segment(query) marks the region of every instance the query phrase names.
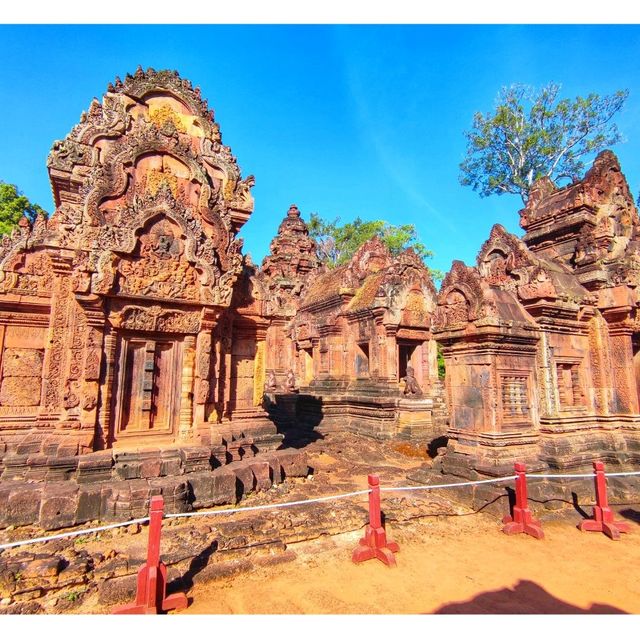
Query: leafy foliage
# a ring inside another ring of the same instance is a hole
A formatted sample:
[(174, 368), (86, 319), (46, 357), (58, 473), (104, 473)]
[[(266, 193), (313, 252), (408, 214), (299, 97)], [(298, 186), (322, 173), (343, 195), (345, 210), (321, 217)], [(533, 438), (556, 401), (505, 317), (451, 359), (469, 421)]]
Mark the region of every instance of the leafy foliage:
[(438, 377), (440, 380), (444, 380), (446, 375), (446, 368), (445, 361), (441, 344), (437, 343), (437, 355)]
[[(362, 244), (377, 235), (385, 243), (392, 255), (397, 255), (410, 247), (424, 260), (433, 257), (433, 252), (427, 249), (417, 238), (417, 232), (413, 224), (394, 225), (382, 220), (364, 221), (358, 216), (354, 221), (341, 225), (339, 217), (329, 222), (324, 220), (317, 213), (312, 213), (308, 225), (310, 234), (317, 244), (318, 257), (332, 268), (348, 261)], [(433, 278), (440, 281), (444, 275), (438, 270), (429, 269)]]
[(0, 181), (0, 234), (9, 234), (16, 225), (24, 214), (32, 223), (38, 214), (42, 214), (46, 216), (46, 212), (39, 205), (31, 203), (28, 198), (21, 193), (15, 185), (6, 183)]
[(568, 179), (575, 180), (584, 172), (584, 157), (622, 141), (622, 136), (612, 119), (622, 108), (628, 95), (628, 90), (621, 90), (604, 97), (594, 94), (573, 99), (559, 99), (560, 85), (551, 83), (537, 91), (525, 85), (518, 84), (501, 88), (494, 113), (475, 113), (472, 130), (465, 133), (467, 140), (466, 156), (461, 166), (460, 184), (470, 186), (484, 197), (494, 194), (519, 194), (526, 203), (531, 185), (545, 175), (553, 180)]

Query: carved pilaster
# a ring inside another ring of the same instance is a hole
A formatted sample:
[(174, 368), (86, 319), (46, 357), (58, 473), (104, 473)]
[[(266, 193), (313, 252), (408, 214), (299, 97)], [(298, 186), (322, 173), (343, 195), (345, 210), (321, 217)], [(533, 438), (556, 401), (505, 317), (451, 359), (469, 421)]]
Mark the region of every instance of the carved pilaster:
[(195, 394), (194, 419), (197, 424), (204, 423), (206, 416), (206, 406), (210, 400), (212, 387), (215, 383), (215, 376), (212, 377), (211, 369), (212, 357), (212, 345), (213, 339), (211, 330), (204, 330), (199, 333), (197, 340), (195, 366)]
[(194, 435), (193, 412), (193, 395), (196, 341), (194, 336), (185, 336), (184, 341), (183, 364), (182, 377), (181, 398), (178, 437), (180, 441), (187, 441), (192, 440)]
[(117, 340), (115, 334), (107, 334), (104, 340), (104, 347), (106, 367), (104, 383), (101, 390), (101, 404), (98, 417), (98, 422), (96, 430), (96, 449), (102, 449), (111, 443), (109, 440), (112, 435), (111, 430), (111, 420), (116, 358), (116, 352)]
[(265, 360), (265, 340), (257, 342), (256, 347), (256, 351), (254, 363), (254, 375), (253, 398), (253, 405), (258, 406), (262, 405), (266, 373)]
[(70, 351), (67, 341), (68, 333), (68, 322), (71, 302), (71, 279), (67, 272), (57, 274), (54, 289), (49, 327), (47, 338), (43, 372), (43, 392), (41, 406), (41, 414), (45, 414), (49, 417), (60, 417), (62, 410), (64, 388), (67, 383), (67, 363)]
[(614, 389), (612, 405), (612, 412), (625, 414), (638, 413), (638, 399), (634, 374), (632, 343), (632, 333), (630, 329), (612, 328), (610, 332), (610, 344)]

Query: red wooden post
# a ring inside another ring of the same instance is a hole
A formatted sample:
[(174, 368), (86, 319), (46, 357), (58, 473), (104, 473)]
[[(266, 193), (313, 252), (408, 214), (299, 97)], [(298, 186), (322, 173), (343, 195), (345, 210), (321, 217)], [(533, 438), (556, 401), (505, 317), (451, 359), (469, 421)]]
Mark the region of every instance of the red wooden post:
[(369, 523), (366, 528), (364, 538), (360, 540), (352, 555), (352, 562), (357, 563), (376, 557), (388, 566), (395, 567), (396, 561), (393, 553), (398, 552), (399, 548), (398, 544), (387, 540), (385, 530), (382, 524), (380, 491), (379, 478), (375, 475), (368, 475), (368, 482), (370, 490), (369, 497)]
[(177, 593), (167, 597), (166, 592), (167, 572), (166, 567), (160, 560), (160, 540), (161, 534), (164, 502), (162, 496), (155, 496), (151, 498), (147, 561), (138, 571), (136, 599), (135, 603), (115, 608), (112, 614), (156, 614), (174, 609), (182, 609), (187, 607), (188, 601), (185, 593)]
[(528, 505), (528, 496), (526, 474), (526, 466), (521, 463), (515, 463), (514, 467), (516, 474), (515, 486), (516, 488), (516, 501), (513, 511), (513, 516), (504, 516), (503, 521), (504, 525), (502, 529), (504, 533), (509, 534), (525, 533), (537, 539), (543, 539), (544, 535), (539, 521), (534, 519)]
[(614, 540), (619, 540), (621, 532), (628, 533), (630, 528), (628, 523), (614, 520), (614, 514), (609, 507), (608, 502), (606, 483), (606, 479), (603, 462), (597, 461), (593, 462), (596, 500), (596, 505), (593, 509), (593, 519), (585, 519), (577, 527), (582, 531), (592, 531), (603, 532), (609, 537)]

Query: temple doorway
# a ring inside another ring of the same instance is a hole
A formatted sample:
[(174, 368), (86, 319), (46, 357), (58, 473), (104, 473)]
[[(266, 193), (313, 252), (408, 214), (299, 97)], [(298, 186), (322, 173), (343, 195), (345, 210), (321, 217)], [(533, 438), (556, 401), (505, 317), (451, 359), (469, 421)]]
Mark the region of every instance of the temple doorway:
[(309, 385), (314, 376), (312, 348), (307, 349), (302, 349), (300, 352), (302, 359), (302, 366), (304, 385)]
[(413, 355), (421, 342), (417, 341), (398, 341), (398, 378), (399, 380), (407, 376), (407, 366), (413, 366), (415, 371), (416, 367), (412, 362)]
[(130, 439), (140, 438), (141, 445), (150, 435), (155, 440), (156, 436), (172, 438), (176, 431), (179, 419), (182, 368), (183, 342), (181, 337), (126, 335), (119, 336), (116, 364), (114, 406), (110, 441), (111, 445), (124, 440), (130, 443)]

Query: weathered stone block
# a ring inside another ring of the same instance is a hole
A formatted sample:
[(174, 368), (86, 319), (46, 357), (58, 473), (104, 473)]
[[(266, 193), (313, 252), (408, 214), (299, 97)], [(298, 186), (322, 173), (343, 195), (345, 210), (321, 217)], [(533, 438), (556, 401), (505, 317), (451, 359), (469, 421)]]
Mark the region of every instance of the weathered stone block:
[(253, 491), (255, 487), (255, 477), (249, 465), (244, 465), (241, 463), (236, 463), (234, 466), (233, 471), (236, 476), (237, 482), (236, 481), (237, 498), (239, 499), (244, 495)]
[(37, 521), (40, 508), (40, 503), (42, 492), (42, 487), (23, 485), (12, 489), (7, 502), (6, 511), (0, 513), (0, 517), (4, 526), (14, 525), (17, 526), (31, 524)]
[(137, 581), (137, 576), (134, 574), (121, 577), (117, 577), (108, 579), (99, 584), (98, 589), (98, 603), (106, 605), (131, 602), (135, 600)]
[(38, 454), (28, 456), (27, 462), (27, 469), (24, 477), (28, 480), (36, 481), (45, 479), (48, 472), (48, 460), (47, 456)]
[(56, 452), (56, 456), (61, 457), (72, 457), (78, 455), (79, 451), (79, 446), (78, 442), (68, 441), (63, 441), (58, 447)]
[(57, 456), (53, 457), (49, 457), (47, 460), (48, 469), (46, 477), (47, 481), (56, 481), (67, 480), (74, 476), (76, 471), (79, 459), (77, 456), (70, 456), (66, 457)]
[(158, 458), (145, 460), (140, 464), (140, 476), (143, 478), (151, 478), (160, 477), (162, 468), (162, 461), (159, 456)]
[(135, 457), (131, 455), (117, 455), (114, 459), (114, 467), (113, 471), (116, 478), (123, 480), (139, 479), (141, 476), (141, 462)]
[(197, 472), (211, 469), (210, 463), (211, 451), (209, 447), (203, 446), (192, 446), (180, 449), (180, 452), (182, 460), (182, 466), (185, 473)]
[(211, 463), (213, 468), (215, 468), (226, 465), (228, 459), (226, 445), (211, 447)]
[(148, 512), (150, 495), (161, 494), (164, 499), (164, 509), (166, 513), (173, 513), (184, 512), (190, 509), (188, 498), (189, 496), (189, 487), (186, 479), (173, 477), (167, 477), (149, 480), (148, 493), (146, 504), (146, 508)]
[(24, 479), (28, 469), (27, 462), (29, 455), (23, 454), (19, 455), (10, 453), (4, 456), (3, 460), (4, 470), (3, 468), (2, 479), (3, 481), (20, 479)]
[(78, 502), (78, 489), (74, 486), (68, 486), (64, 484), (57, 485), (47, 484), (44, 490), (39, 512), (39, 525), (46, 530), (51, 530), (75, 525), (76, 521), (76, 513)]
[(76, 518), (77, 523), (82, 523), (100, 518), (101, 514), (103, 498), (102, 495), (102, 486), (88, 485), (79, 487), (78, 496), (78, 500)]
[(272, 484), (278, 484), (284, 481), (285, 477), (282, 465), (281, 464), (277, 455), (269, 454), (268, 461), (270, 469), (270, 477)]
[(93, 560), (87, 551), (83, 550), (72, 556), (67, 564), (60, 573), (59, 578), (59, 586), (66, 586), (85, 582), (87, 573), (93, 568)]
[(41, 386), (41, 377), (4, 377), (0, 386), (0, 405), (7, 406), (38, 406), (40, 402)]
[(126, 575), (131, 573), (132, 571), (129, 567), (128, 557), (122, 555), (118, 555), (104, 562), (94, 569), (94, 576), (96, 580), (103, 580)]
[(232, 471), (228, 471), (225, 467), (212, 473), (213, 478), (212, 499), (213, 505), (231, 504), (236, 503), (236, 475)]
[(303, 477), (307, 475), (309, 471), (309, 468), (306, 459), (306, 455), (302, 452), (298, 450), (282, 450), (278, 452), (278, 458), (285, 476), (286, 477)]
[(169, 476), (182, 474), (182, 460), (179, 449), (174, 450), (165, 450), (161, 451), (160, 460), (161, 458), (161, 465), (160, 476)]
[(34, 349), (6, 348), (3, 354), (3, 378), (14, 377), (30, 378), (38, 376), (41, 372), (43, 363), (43, 351)]
[(213, 503), (213, 473), (204, 471), (206, 472), (195, 473), (191, 473), (188, 478), (188, 482), (194, 500), (192, 505), (196, 508), (201, 508), (211, 506)]
[(29, 563), (21, 573), (22, 578), (26, 580), (39, 580), (37, 579), (56, 577), (61, 571), (65, 562), (61, 557), (53, 556), (49, 556), (51, 557), (36, 559)]
[(76, 480), (78, 484), (91, 483), (110, 480), (113, 466), (113, 460), (111, 452), (104, 452), (91, 453), (83, 456), (78, 460), (78, 464), (76, 472)]
[(262, 491), (269, 490), (272, 485), (269, 461), (256, 461), (251, 463), (250, 467), (255, 478), (255, 489), (258, 491)]

